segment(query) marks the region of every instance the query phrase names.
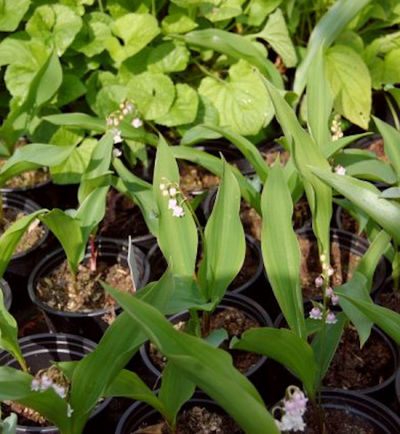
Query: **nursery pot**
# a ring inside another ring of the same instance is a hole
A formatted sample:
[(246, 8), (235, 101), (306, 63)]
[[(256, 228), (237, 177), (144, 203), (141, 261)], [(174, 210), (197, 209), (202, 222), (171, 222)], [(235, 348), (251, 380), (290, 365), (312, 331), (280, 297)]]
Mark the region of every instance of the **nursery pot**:
[[(36, 290), (38, 283), (41, 279), (49, 274), (66, 259), (65, 253), (62, 249), (58, 249), (46, 256), (35, 268), (29, 277), (28, 286), (29, 295), (34, 304), (42, 310), (47, 318), (53, 332), (60, 332), (76, 334), (80, 336), (87, 337), (95, 341), (99, 341), (109, 324), (102, 318), (106, 315), (112, 313), (112, 309), (119, 310), (119, 308), (109, 308), (94, 310), (87, 312), (67, 312), (54, 309), (42, 302), (37, 295)], [(111, 265), (118, 263), (128, 266), (127, 261), (128, 247), (127, 243), (118, 240), (106, 238), (97, 238), (98, 259)], [(139, 278), (135, 285), (137, 289), (143, 287), (148, 281), (150, 272), (148, 262), (142, 251), (134, 245), (135, 255)], [(90, 249), (88, 246), (85, 259), (90, 259)]]
[[(35, 374), (40, 370), (49, 367), (53, 362), (78, 361), (94, 350), (96, 344), (90, 340), (77, 336), (66, 334), (36, 334), (20, 339), (19, 342), (22, 354), (30, 370), (31, 374)], [(54, 426), (40, 427), (36, 427), (17, 425), (17, 433), (59, 434), (59, 430)], [(0, 366), (7, 366), (19, 369), (18, 363), (11, 354), (4, 351), (0, 353)], [(111, 400), (110, 398), (104, 400), (101, 404), (96, 407), (91, 416), (93, 418), (106, 408)]]
[[(248, 256), (254, 260), (254, 272), (245, 282), (239, 282), (235, 287), (235, 282), (234, 280), (228, 288), (229, 293), (249, 295), (252, 291), (252, 287), (262, 274), (263, 268), (263, 261), (259, 242), (249, 235), (246, 235), (246, 244), (248, 251)], [(152, 246), (147, 255), (147, 258), (150, 265), (150, 281), (157, 281), (167, 269), (167, 263), (157, 243)]]
[[(369, 245), (368, 241), (356, 235), (346, 231), (338, 229), (330, 229), (330, 237), (331, 243), (338, 243), (341, 252), (351, 253), (362, 258), (365, 253), (368, 249)], [(381, 286), (386, 277), (387, 269), (386, 263), (383, 255), (376, 268), (373, 280), (371, 291), (372, 292)], [(312, 229), (303, 229), (295, 232), (302, 238), (316, 243), (316, 239)]]
[[(381, 401), (390, 401), (390, 396), (394, 396), (394, 385), (396, 373), (400, 363), (400, 356), (399, 349), (389, 337), (378, 328), (374, 326), (372, 329), (372, 333), (379, 338), (382, 342), (384, 342), (390, 351), (393, 364), (393, 371), (385, 380), (378, 384), (360, 389), (348, 390), (349, 393), (361, 394), (370, 396)], [(280, 313), (274, 322), (274, 327), (278, 328), (278, 329), (287, 327), (286, 319)], [(304, 305), (304, 312), (306, 316), (313, 306), (311, 302), (306, 302)], [(340, 391), (345, 389), (329, 387), (324, 387), (324, 390), (333, 390)], [(333, 310), (338, 310), (334, 308)]]
[(398, 403), (400, 406), (400, 367), (397, 372), (395, 386), (396, 394)]
[(3, 279), (1, 279), (0, 283), (0, 287), (3, 293), (4, 301), (4, 305), (7, 311), (8, 310), (9, 310), (11, 306), (12, 302), (12, 295), (10, 287), (7, 282)]
[[(131, 434), (145, 424), (150, 425), (158, 423), (163, 420), (159, 412), (143, 402), (137, 401), (128, 408), (121, 418), (116, 429), (115, 434)], [(226, 414), (223, 409), (206, 395), (203, 392), (197, 391), (190, 400), (185, 403), (182, 407), (180, 414), (184, 411), (193, 407), (200, 407), (208, 409), (208, 410), (222, 415)]]
[(397, 291), (398, 301), (394, 300), (394, 283), (392, 277), (388, 277), (381, 287), (376, 290), (373, 294), (373, 297), (376, 304), (380, 305), (400, 313), (400, 287)]
[[(272, 321), (268, 313), (257, 303), (247, 297), (240, 294), (226, 294), (216, 309), (215, 313), (219, 313), (228, 308), (235, 308), (244, 313), (247, 318), (257, 321), (260, 325), (259, 327), (272, 327)], [(244, 374), (256, 384), (262, 385), (265, 379), (266, 373), (263, 368), (267, 359), (265, 356), (260, 356), (259, 360)], [(149, 341), (140, 347), (140, 354), (144, 363), (151, 372), (158, 378), (160, 378), (162, 374), (159, 368), (155, 364), (150, 356), (149, 347)], [(188, 310), (169, 317), (171, 323), (175, 324), (181, 321), (187, 321), (190, 317)]]
[[(22, 252), (14, 254), (11, 259), (6, 270), (7, 272), (20, 277), (29, 275), (30, 271), (43, 254), (43, 250), (49, 234), (48, 228), (44, 225), (41, 226), (44, 228), (44, 233), (35, 245), (28, 249)], [(5, 193), (3, 196), (3, 205), (4, 209), (12, 209), (18, 212), (22, 212), (27, 215), (42, 209), (38, 204), (22, 196), (11, 193)]]
[(365, 239), (365, 237), (361, 235), (359, 235), (354, 231), (354, 232), (345, 227), (342, 220), (344, 213), (345, 210), (340, 206), (339, 205), (336, 209), (335, 214), (335, 218), (336, 226), (341, 230), (343, 230), (351, 233), (360, 238)]
[[(360, 432), (360, 426), (355, 425), (358, 423), (365, 425), (375, 433), (384, 434), (394, 434), (399, 432), (400, 422), (400, 418), (391, 410), (376, 400), (362, 394), (351, 392), (344, 390), (323, 390), (321, 394), (321, 402), (322, 406), (325, 411), (333, 410), (336, 413), (327, 422), (337, 421), (337, 426), (329, 428), (337, 429), (337, 433), (344, 432), (344, 428), (349, 433), (351, 428), (355, 434)], [(307, 411), (304, 417), (307, 423)], [(307, 434), (307, 427), (304, 432)], [(311, 406), (308, 402), (308, 408)]]

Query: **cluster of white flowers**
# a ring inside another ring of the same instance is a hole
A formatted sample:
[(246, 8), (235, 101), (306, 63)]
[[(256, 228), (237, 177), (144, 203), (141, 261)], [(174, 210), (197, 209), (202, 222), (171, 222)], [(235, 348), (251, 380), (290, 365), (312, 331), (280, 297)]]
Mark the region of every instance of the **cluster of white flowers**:
[(303, 419), (305, 413), (308, 400), (300, 389), (295, 386), (290, 386), (286, 393), (287, 396), (282, 401), (280, 406), (276, 407), (273, 411), (279, 410), (282, 415), (280, 420), (275, 420), (275, 421), (280, 431), (304, 431), (306, 425)]
[(60, 397), (60, 398), (65, 399), (67, 395), (67, 389), (63, 386), (56, 383), (45, 373), (40, 376), (33, 379), (31, 383), (31, 390), (34, 391), (38, 391), (43, 392), (48, 389), (52, 388)]
[(335, 114), (335, 116), (333, 118), (330, 130), (331, 130), (331, 135), (332, 141), (335, 141), (343, 137), (343, 132), (341, 126), (341, 117), (339, 114)]
[(183, 200), (179, 200), (180, 194), (179, 190), (167, 180), (163, 180), (160, 184), (160, 189), (163, 195), (169, 197), (168, 204), (168, 209), (172, 211), (172, 215), (175, 217), (182, 217), (185, 215), (185, 211), (183, 207)]
[(140, 128), (143, 124), (142, 120), (137, 115), (137, 111), (132, 103), (128, 101), (125, 101), (120, 104), (119, 110), (109, 115), (106, 120), (107, 128), (112, 128), (113, 138), (115, 144), (121, 143), (123, 141), (122, 137), (122, 133), (118, 127), (120, 123), (125, 117), (129, 115), (134, 114), (135, 117), (132, 119), (131, 124), (134, 128)]

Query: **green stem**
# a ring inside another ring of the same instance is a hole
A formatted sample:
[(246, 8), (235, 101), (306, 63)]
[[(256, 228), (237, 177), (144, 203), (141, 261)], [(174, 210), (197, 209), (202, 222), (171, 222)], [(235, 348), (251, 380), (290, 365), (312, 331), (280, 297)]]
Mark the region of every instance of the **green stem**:
[(3, 202), (3, 196), (1, 192), (0, 195), (0, 226), (1, 224), (2, 223), (4, 219)]
[(398, 116), (390, 98), (387, 94), (385, 94), (385, 98), (390, 110), (392, 116), (394, 121), (395, 127), (399, 132), (400, 130), (400, 124)]
[(220, 78), (220, 77), (215, 74), (211, 72), (195, 60), (193, 60), (194, 64), (206, 75), (216, 80), (221, 83), (226, 84), (226, 82)]
[(102, 13), (104, 13), (104, 9), (103, 5), (102, 0), (98, 0), (99, 8)]
[(156, 7), (155, 0), (152, 0), (152, 14), (155, 18), (156, 16)]

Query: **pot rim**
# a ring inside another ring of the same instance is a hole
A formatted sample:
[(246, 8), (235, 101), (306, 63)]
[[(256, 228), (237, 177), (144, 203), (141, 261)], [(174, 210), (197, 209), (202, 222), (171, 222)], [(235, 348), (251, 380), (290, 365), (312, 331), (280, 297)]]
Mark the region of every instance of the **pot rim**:
[[(119, 307), (117, 305), (113, 307), (94, 310), (87, 312), (71, 312), (61, 311), (50, 307), (40, 300), (36, 293), (36, 287), (35, 282), (42, 268), (50, 261), (58, 257), (63, 258), (67, 258), (62, 247), (56, 249), (44, 257), (35, 267), (29, 276), (28, 283), (28, 293), (32, 302), (41, 309), (51, 314), (63, 317), (74, 318), (82, 318), (102, 316)], [(144, 275), (140, 282), (140, 288), (136, 288), (138, 290), (147, 284), (150, 276), (150, 267), (145, 254), (144, 254), (140, 248), (134, 245), (134, 249), (142, 257), (144, 266)], [(127, 242), (122, 240), (104, 237), (98, 237), (97, 241), (107, 244), (107, 243), (118, 244), (122, 247), (128, 247)], [(107, 256), (118, 256), (114, 254), (103, 254), (99, 251), (98, 257)], [(90, 253), (86, 252), (84, 259), (90, 258)]]

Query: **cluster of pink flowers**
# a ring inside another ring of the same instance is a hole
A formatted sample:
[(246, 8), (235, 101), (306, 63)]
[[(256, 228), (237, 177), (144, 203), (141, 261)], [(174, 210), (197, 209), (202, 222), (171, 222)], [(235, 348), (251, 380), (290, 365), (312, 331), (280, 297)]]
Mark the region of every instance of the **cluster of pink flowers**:
[(286, 393), (287, 396), (281, 401), (281, 405), (274, 408), (274, 412), (279, 409), (279, 410), (282, 415), (280, 420), (276, 420), (276, 424), (281, 431), (304, 431), (306, 425), (303, 419), (305, 413), (308, 400), (300, 389), (295, 386), (290, 386)]

